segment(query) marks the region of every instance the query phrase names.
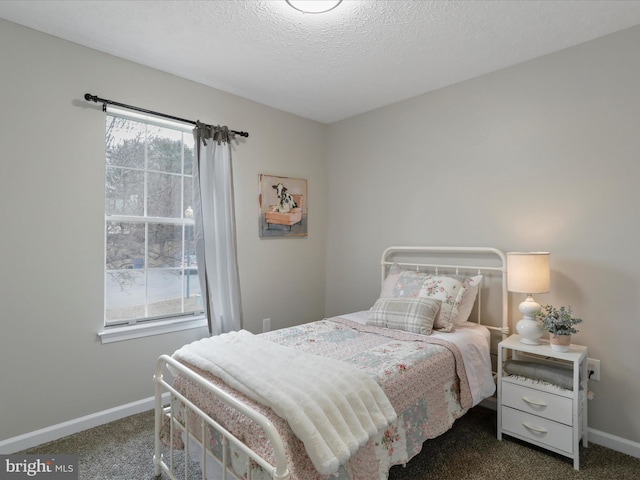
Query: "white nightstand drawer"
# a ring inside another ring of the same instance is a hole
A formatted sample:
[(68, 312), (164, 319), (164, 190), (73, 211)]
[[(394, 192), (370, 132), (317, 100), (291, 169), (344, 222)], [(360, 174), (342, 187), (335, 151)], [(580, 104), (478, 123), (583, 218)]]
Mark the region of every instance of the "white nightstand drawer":
[(573, 455), (573, 430), (571, 427), (564, 425), (533, 415), (528, 414), (508, 407), (503, 407), (501, 412), (502, 416), (502, 427), (505, 433), (512, 433), (527, 440), (534, 441), (563, 451), (570, 455)]
[(503, 380), (502, 385), (502, 405), (507, 406), (535, 415), (539, 416), (571, 426), (572, 424), (572, 398), (561, 396), (531, 388), (521, 386)]

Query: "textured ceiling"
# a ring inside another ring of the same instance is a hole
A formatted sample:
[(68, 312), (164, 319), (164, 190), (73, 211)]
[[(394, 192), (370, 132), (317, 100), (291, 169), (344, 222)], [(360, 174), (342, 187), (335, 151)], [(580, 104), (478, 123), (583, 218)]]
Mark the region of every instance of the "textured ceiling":
[(186, 1), (4, 1), (0, 2), (0, 17), (56, 36), (320, 122), (329, 123), (512, 65), (636, 25), (640, 24), (640, 1), (530, 1), (518, 0), (480, 1), (457, 1), (345, 0), (335, 9), (325, 14), (305, 15), (289, 7), (284, 0)]

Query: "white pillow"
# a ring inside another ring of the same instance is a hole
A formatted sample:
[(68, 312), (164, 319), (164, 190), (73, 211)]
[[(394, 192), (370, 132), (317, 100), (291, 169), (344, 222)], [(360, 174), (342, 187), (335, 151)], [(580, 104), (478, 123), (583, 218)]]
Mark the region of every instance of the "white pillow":
[(378, 299), (369, 312), (368, 324), (375, 326), (402, 330), (413, 333), (417, 333), (427, 335), (431, 333), (435, 318), (441, 306), (441, 301), (436, 299), (424, 298), (418, 297), (414, 298), (406, 297), (384, 297)]
[(462, 284), (467, 287), (463, 294), (462, 302), (458, 306), (458, 314), (455, 320), (455, 325), (461, 325), (468, 321), (470, 315), (477, 297), (479, 288), (483, 278), (481, 274), (476, 276), (467, 278)]

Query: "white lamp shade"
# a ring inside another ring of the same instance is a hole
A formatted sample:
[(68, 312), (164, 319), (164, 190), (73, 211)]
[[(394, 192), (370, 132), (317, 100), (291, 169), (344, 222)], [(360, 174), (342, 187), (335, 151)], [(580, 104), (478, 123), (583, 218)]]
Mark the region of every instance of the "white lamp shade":
[(546, 293), (550, 291), (550, 279), (549, 256), (549, 252), (507, 252), (507, 289), (512, 292), (527, 293), (527, 294), (540, 293)]

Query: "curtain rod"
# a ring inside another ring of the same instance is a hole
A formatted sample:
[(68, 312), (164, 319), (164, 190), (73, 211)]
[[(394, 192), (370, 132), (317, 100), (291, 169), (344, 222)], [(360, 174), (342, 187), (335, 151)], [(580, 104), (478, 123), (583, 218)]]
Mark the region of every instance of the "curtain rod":
[[(103, 104), (103, 111), (106, 111), (106, 104), (121, 107), (140, 112), (154, 115), (190, 124), (197, 125), (198, 122), (149, 110), (101, 98), (96, 95), (92, 95), (87, 92), (84, 96), (85, 100)], [(242, 131), (229, 130), (235, 134), (244, 137), (248, 137), (250, 133)]]

